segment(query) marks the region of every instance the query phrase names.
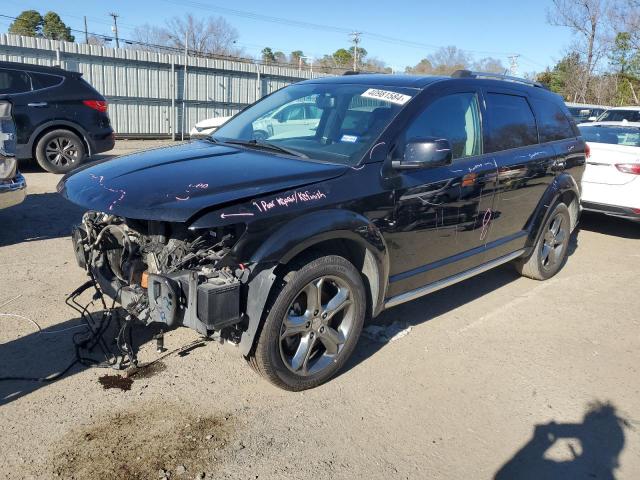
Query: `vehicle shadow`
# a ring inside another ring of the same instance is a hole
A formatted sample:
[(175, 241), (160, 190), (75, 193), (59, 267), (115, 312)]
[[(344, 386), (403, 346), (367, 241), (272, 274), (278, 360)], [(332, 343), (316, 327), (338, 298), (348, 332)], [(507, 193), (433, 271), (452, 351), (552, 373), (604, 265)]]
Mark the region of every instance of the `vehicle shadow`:
[(595, 403), (589, 405), (582, 422), (577, 424), (552, 422), (535, 426), (530, 440), (508, 461), (496, 472), (495, 480), (514, 480), (537, 479), (553, 480), (597, 478), (615, 480), (615, 471), (619, 464), (619, 456), (625, 445), (625, 429), (630, 427), (629, 421), (621, 417), (612, 403)]
[(583, 212), (581, 216), (580, 225), (581, 229), (613, 236), (630, 239), (640, 239), (640, 223), (610, 216), (588, 212)]
[[(74, 336), (82, 336), (88, 331), (80, 318), (75, 318), (1, 344), (0, 353), (0, 407), (33, 392), (52, 384), (52, 381), (18, 380), (14, 378), (46, 379), (64, 371), (76, 358)], [(141, 345), (151, 340), (158, 330), (139, 325), (134, 327), (134, 350), (138, 351)], [(101, 337), (109, 351), (116, 351), (115, 340), (118, 330), (117, 322), (112, 320)], [(98, 345), (91, 350), (81, 350), (82, 358), (89, 358), (96, 362), (106, 361), (105, 355)], [(59, 381), (83, 371), (90, 367), (81, 363), (75, 363), (71, 368), (54, 381)], [(115, 374), (116, 370), (105, 368), (104, 373)], [(100, 317), (102, 312), (98, 311), (93, 315), (96, 319)]]
[(29, 193), (22, 204), (6, 209), (0, 210), (0, 247), (24, 242), (70, 236), (72, 225), (80, 222), (84, 210), (68, 201), (57, 193)]

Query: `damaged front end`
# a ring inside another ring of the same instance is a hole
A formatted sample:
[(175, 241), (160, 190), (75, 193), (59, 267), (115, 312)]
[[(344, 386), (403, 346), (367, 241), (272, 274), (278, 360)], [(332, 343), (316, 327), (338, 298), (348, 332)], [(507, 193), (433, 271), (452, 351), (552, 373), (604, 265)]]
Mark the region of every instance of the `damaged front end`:
[(242, 321), (240, 292), (243, 278), (248, 272), (244, 265), (233, 262), (228, 254), (244, 231), (244, 224), (222, 227), (201, 233), (193, 232), (182, 223), (134, 220), (97, 212), (86, 212), (81, 223), (73, 229), (73, 243), (78, 264), (87, 271), (101, 292), (123, 307), (131, 316), (146, 324), (159, 323), (171, 328), (182, 326), (189, 327), (204, 335), (211, 336), (215, 333), (222, 339), (238, 343), (240, 335), (237, 325)]

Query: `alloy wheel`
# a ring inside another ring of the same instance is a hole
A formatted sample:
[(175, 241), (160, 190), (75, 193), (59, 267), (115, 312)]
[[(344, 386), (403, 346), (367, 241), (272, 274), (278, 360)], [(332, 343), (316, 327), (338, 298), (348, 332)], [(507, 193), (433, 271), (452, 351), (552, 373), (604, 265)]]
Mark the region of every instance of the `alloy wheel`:
[(566, 223), (563, 214), (556, 214), (549, 223), (544, 235), (541, 247), (541, 257), (542, 267), (547, 270), (551, 269), (563, 260), (563, 251), (565, 248), (565, 240), (568, 234)]
[(299, 292), (291, 303), (283, 320), (280, 332), (279, 343), (281, 357), (287, 368), (297, 375), (306, 376), (317, 374), (335, 362), (353, 329), (354, 323), (354, 308), (351, 289), (345, 281), (335, 276), (324, 276), (310, 282)]
[(72, 139), (65, 137), (54, 137), (45, 145), (45, 155), (48, 162), (53, 165), (60, 167), (64, 167), (70, 164), (77, 163), (79, 158), (79, 148)]

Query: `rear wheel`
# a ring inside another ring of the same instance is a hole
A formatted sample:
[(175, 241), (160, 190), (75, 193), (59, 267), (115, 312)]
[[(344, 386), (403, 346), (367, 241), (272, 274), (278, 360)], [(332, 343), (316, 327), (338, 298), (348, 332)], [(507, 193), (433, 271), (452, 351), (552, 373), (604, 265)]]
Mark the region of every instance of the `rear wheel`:
[(68, 130), (63, 129), (59, 129), (48, 132), (40, 138), (36, 146), (36, 158), (40, 166), (47, 171), (60, 174), (68, 172), (78, 167), (86, 158), (86, 150), (83, 141), (74, 133)]
[(355, 348), (362, 328), (366, 310), (366, 295), (360, 274), (354, 266), (343, 257), (331, 255), (315, 259), (298, 270), (289, 272), (279, 290), (266, 319), (253, 355), (248, 359), (254, 369), (272, 383), (286, 390), (298, 391), (318, 386), (332, 377), (344, 364)]
[(539, 239), (532, 253), (527, 258), (518, 260), (515, 265), (517, 270), (524, 276), (538, 280), (544, 280), (552, 277), (561, 269), (566, 260), (567, 253), (571, 230), (570, 225), (570, 215), (567, 206), (563, 203), (559, 203), (555, 207), (544, 225)]

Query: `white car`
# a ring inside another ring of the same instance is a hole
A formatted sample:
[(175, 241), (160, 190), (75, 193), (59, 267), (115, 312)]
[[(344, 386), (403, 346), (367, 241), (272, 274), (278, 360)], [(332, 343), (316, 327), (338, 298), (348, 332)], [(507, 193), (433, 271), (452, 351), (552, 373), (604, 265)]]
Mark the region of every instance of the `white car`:
[(252, 123), (254, 138), (261, 140), (268, 139), (279, 139), (308, 136), (313, 135), (319, 123), (322, 114), (322, 110), (318, 108), (314, 102), (292, 102), (284, 105), (269, 112), (257, 120)]
[(585, 171), (582, 180), (582, 190), (581, 201), (583, 209), (640, 221), (640, 122), (628, 122), (606, 122), (584, 123), (578, 126), (590, 150)]
[(219, 117), (209, 118), (196, 123), (190, 132), (190, 137), (195, 138), (208, 136), (215, 132), (219, 127), (231, 118), (231, 116), (223, 116)]
[(597, 119), (598, 122), (640, 122), (640, 107), (636, 106), (624, 106), (618, 107), (610, 108), (603, 112)]

